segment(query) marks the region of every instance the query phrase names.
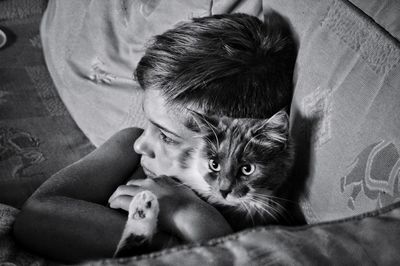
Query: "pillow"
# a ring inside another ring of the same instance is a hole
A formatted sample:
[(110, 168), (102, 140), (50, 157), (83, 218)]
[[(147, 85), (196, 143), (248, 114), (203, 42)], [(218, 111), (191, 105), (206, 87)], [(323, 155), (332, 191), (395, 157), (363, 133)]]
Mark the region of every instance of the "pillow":
[(46, 62), (60, 96), (78, 125), (95, 146), (99, 146), (115, 132), (129, 126), (143, 127), (145, 122), (142, 112), (141, 101), (141, 90), (138, 85), (133, 79), (133, 73), (136, 65), (144, 53), (145, 44), (153, 35), (160, 34), (170, 28), (179, 21), (188, 20), (192, 17), (196, 17), (219, 13), (234, 12), (246, 12), (254, 15), (261, 14), (261, 1), (209, 0), (173, 0), (125, 1), (82, 1), (76, 0), (70, 1), (50, 0), (41, 25), (41, 35)]

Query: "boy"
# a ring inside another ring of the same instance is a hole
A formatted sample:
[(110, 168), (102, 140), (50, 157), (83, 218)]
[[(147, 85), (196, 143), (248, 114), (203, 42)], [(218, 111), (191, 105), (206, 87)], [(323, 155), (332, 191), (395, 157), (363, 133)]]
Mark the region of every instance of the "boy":
[[(242, 14), (220, 15), (194, 19), (156, 37), (137, 66), (136, 77), (144, 91), (143, 108), (149, 123), (145, 130), (130, 128), (118, 132), (100, 147), (79, 161), (58, 172), (41, 186), (26, 203), (16, 221), (14, 228), (16, 238), (30, 249), (58, 260), (75, 262), (84, 259), (111, 256), (115, 250), (126, 220), (126, 213), (114, 209), (128, 210), (129, 201), (141, 190), (150, 190), (158, 197), (160, 204), (159, 225), (160, 231), (153, 240), (154, 249), (178, 243), (192, 242), (230, 234), (233, 230), (219, 212), (196, 196), (191, 190), (178, 184), (170, 178), (142, 179), (146, 176), (168, 175), (172, 165), (178, 163), (187, 148), (195, 145), (186, 107), (206, 114), (223, 115), (232, 117), (267, 118), (290, 103), (292, 92), (292, 78), (296, 54), (296, 46), (288, 24), (277, 14), (272, 12), (265, 16), (265, 23), (254, 17)], [(137, 179), (134, 186), (121, 185), (130, 179)]]

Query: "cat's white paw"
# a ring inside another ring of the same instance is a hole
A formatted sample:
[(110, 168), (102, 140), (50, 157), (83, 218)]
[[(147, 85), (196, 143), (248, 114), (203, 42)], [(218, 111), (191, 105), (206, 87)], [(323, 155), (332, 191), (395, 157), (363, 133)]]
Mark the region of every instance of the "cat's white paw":
[(157, 219), (159, 211), (159, 204), (156, 196), (151, 191), (142, 191), (133, 198), (129, 206), (128, 218), (122, 235), (114, 255), (116, 257), (138, 254), (142, 249), (146, 249), (157, 229)]
[(158, 214), (159, 210), (159, 206), (157, 198), (152, 192), (148, 191), (143, 191), (139, 193), (132, 199), (129, 208), (128, 223), (130, 219), (137, 220), (144, 220), (157, 219)]
[(128, 218), (125, 226), (124, 235), (127, 235), (132, 233), (136, 235), (142, 235), (147, 237), (151, 237), (155, 233), (157, 225), (157, 221), (159, 210), (159, 204), (156, 196), (151, 192), (146, 190), (139, 193), (133, 198), (129, 206)]

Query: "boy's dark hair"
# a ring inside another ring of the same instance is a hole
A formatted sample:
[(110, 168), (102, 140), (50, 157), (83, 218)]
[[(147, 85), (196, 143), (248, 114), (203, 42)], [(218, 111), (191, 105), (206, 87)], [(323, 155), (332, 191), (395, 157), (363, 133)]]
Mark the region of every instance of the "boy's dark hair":
[(161, 89), (169, 104), (176, 105), (183, 107), (188, 106), (197, 107), (206, 114), (222, 115), (239, 118), (268, 118), (284, 107), (290, 104), (293, 88), (293, 74), (297, 51), (297, 47), (289, 25), (284, 18), (274, 11), (270, 11), (265, 17), (264, 22), (253, 16), (242, 14), (230, 14), (196, 18), (189, 22), (183, 23), (164, 33), (155, 37), (137, 66), (135, 77), (143, 89), (156, 88)]

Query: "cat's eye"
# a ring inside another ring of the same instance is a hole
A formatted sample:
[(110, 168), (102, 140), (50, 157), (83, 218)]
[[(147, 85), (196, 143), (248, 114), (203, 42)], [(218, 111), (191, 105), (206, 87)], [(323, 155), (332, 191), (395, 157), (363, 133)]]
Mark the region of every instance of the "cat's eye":
[(247, 176), (252, 174), (255, 170), (255, 166), (252, 164), (246, 164), (248, 165), (243, 165), (241, 168), (242, 173)]
[(214, 159), (210, 159), (209, 162), (209, 167), (212, 171), (217, 172), (219, 172), (221, 169), (221, 167), (219, 163), (215, 160)]

